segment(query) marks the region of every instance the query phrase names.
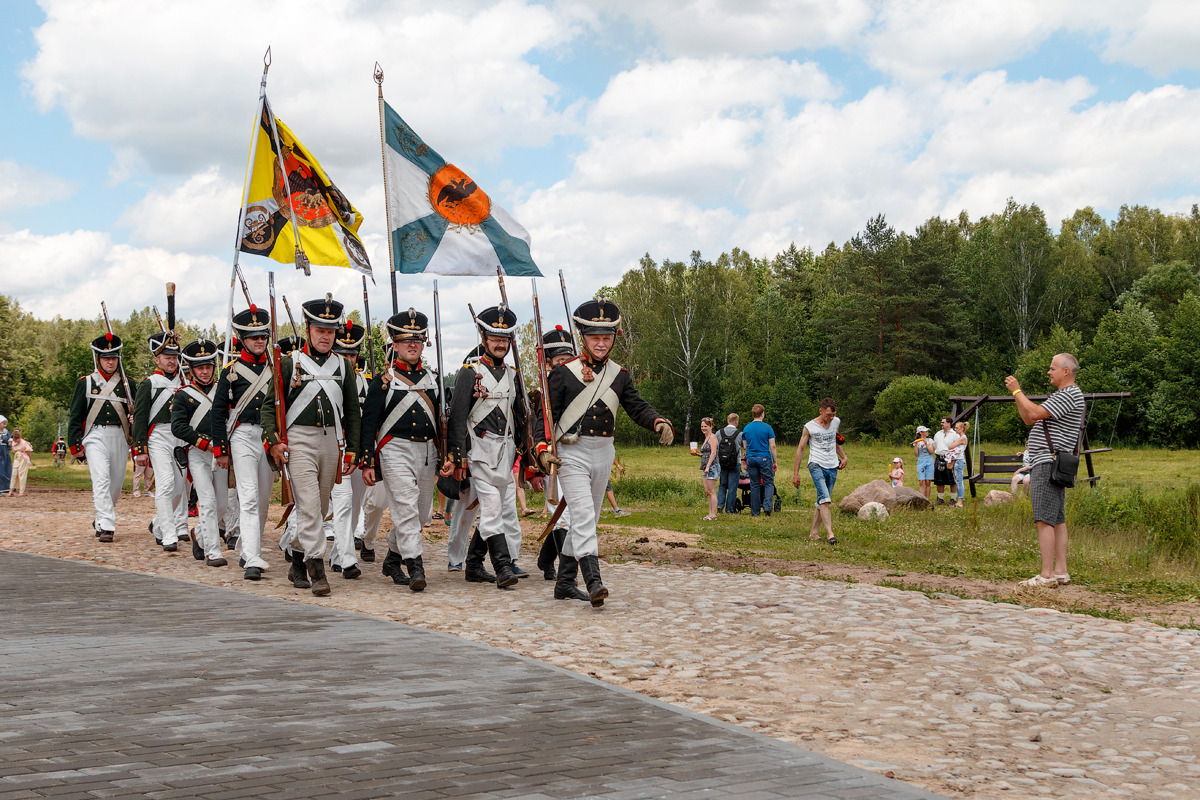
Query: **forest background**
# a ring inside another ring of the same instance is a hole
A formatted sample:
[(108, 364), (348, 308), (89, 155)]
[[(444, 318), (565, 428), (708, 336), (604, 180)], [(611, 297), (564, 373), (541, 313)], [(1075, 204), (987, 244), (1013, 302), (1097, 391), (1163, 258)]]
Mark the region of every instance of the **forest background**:
[[(841, 247), (831, 242), (821, 253), (794, 245), (772, 257), (754, 257), (737, 248), (710, 261), (694, 251), (688, 261), (657, 260), (649, 253), (607, 293), (621, 306), (624, 323), (613, 357), (630, 370), (644, 397), (675, 423), (678, 441), (697, 440), (699, 419), (737, 413), (747, 423), (752, 404), (762, 403), (780, 441), (796, 441), (822, 396), (837, 399), (845, 433), (862, 441), (909, 442), (917, 424), (934, 425), (956, 395), (1005, 394), (1003, 376), (1014, 373), (1031, 395), (1051, 389), (1044, 373), (1054, 353), (1071, 352), (1080, 358), (1079, 385), (1087, 392), (1129, 391), (1131, 400), (1089, 404), (1088, 423), (1092, 442), (1194, 447), (1200, 440), (1200, 207), (1178, 216), (1143, 206), (1123, 206), (1116, 220), (1105, 220), (1088, 206), (1063, 221), (1056, 235), (1038, 206), (1010, 201), (1002, 211), (972, 221), (965, 210), (956, 219), (932, 218), (911, 233), (894, 230), (880, 214)], [(0, 295), (0, 409), (43, 451), (63, 425), (76, 380), (93, 369), (89, 342), (104, 329), (102, 320), (37, 319), (21, 309), (18, 298)], [(124, 356), (131, 379), (139, 380), (152, 369), (145, 338), (159, 326), (149, 308), (112, 323), (125, 342)], [(978, 434), (986, 441), (1020, 443), (1026, 430), (1008, 403), (982, 410)], [(650, 437), (620, 415), (618, 441), (647, 444)], [(532, 322), (521, 329), (522, 364), (535, 363)], [(199, 334), (222, 340), (224, 330), (198, 328), (180, 323), (184, 342)], [(374, 320), (377, 358), (382, 358), (381, 320)], [(447, 354), (450, 375), (460, 354)]]

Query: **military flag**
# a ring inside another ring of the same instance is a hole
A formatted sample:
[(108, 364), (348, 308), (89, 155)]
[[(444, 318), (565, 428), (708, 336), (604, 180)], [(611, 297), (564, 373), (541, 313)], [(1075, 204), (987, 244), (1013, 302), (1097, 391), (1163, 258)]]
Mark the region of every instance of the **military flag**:
[(509, 276), (542, 276), (531, 256), (529, 234), (510, 214), (494, 202), (473, 179), (429, 147), (386, 102), (381, 101), (384, 145), (384, 172), (394, 272), (495, 276), (499, 267)]
[[(279, 118), (274, 115), (263, 94), (244, 203), (238, 247), (241, 252), (265, 256), (282, 263), (293, 263), (307, 270), (302, 258), (315, 265), (352, 268), (366, 275), (372, 275), (369, 259), (357, 232), (362, 222), (362, 216), (329, 178), (319, 163)], [(297, 235), (303, 256), (297, 251)]]

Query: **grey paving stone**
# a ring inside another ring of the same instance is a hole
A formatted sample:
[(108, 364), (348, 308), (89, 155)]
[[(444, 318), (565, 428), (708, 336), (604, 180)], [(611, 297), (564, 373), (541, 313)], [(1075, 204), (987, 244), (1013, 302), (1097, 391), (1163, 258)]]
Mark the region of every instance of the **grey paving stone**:
[(0, 551), (1, 652), (5, 654), (5, 701), (0, 704), (0, 798), (38, 796), (256, 798), (355, 797), (544, 797), (567, 798), (839, 797), (886, 796), (895, 800), (930, 800), (934, 795), (743, 729), (708, 719), (569, 672), (456, 638), (352, 613), (65, 561)]

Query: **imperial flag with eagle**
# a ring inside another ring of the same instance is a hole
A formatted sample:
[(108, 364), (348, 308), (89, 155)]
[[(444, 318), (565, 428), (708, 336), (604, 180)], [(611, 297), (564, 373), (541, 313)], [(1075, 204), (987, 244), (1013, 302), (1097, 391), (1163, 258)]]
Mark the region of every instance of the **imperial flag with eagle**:
[(445, 275), (495, 275), (499, 266), (506, 275), (539, 277), (541, 273), (531, 257), (529, 234), (509, 213), (499, 206), (462, 170), (446, 161), (426, 144), (385, 101), (383, 105), (385, 148), (385, 189), (387, 193), (394, 271), (402, 273), (433, 273)]
[(324, 170), (284, 123), (275, 116), (264, 96), (250, 173), (239, 243), (239, 251), (264, 256), (283, 263), (293, 263), (297, 258), (294, 232), (298, 231), (301, 249), (311, 264), (352, 268), (367, 275), (373, 275), (367, 254), (357, 232), (362, 223), (362, 216), (328, 177)]

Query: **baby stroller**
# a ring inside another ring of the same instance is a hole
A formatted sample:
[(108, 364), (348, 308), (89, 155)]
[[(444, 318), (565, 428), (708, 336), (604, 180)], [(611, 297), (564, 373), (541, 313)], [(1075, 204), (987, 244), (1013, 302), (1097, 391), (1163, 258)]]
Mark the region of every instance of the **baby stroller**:
[[(742, 472), (738, 486), (738, 496), (734, 503), (735, 513), (739, 513), (744, 509), (751, 509), (751, 482), (746, 472)], [(777, 486), (773, 498), (772, 511), (777, 512), (781, 510), (782, 505)], [(760, 486), (762, 482), (760, 478)]]

